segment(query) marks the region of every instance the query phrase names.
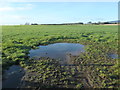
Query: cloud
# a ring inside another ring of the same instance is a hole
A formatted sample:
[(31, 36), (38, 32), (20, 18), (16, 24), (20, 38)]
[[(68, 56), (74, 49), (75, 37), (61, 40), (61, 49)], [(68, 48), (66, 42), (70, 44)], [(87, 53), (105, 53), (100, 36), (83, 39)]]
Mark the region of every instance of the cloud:
[(26, 4), (20, 7), (14, 7), (7, 5), (9, 6), (0, 7), (0, 12), (12, 11), (25, 10), (29, 10), (33, 8), (33, 5), (31, 4)]
[(26, 16), (22, 13), (20, 12), (19, 14), (15, 11), (18, 11), (19, 13), (19, 11), (30, 10), (34, 8), (34, 5), (30, 3), (16, 3), (18, 4), (10, 3), (5, 3), (7, 4), (3, 3), (0, 3), (0, 17), (3, 17), (1, 18), (0, 19), (0, 25), (7, 24), (16, 24), (17, 23), (18, 24), (26, 22), (28, 19), (29, 21), (28, 16)]
[(28, 7), (2, 7), (1, 9), (0, 7), (0, 11), (10, 11), (23, 10), (27, 10), (31, 8)]
[(28, 17), (20, 15), (0, 15), (1, 18), (2, 17), (1, 19), (0, 17), (1, 20), (0, 21), (0, 25), (9, 24), (16, 24), (25, 23), (28, 19)]
[(27, 18), (25, 16), (19, 15), (0, 15), (1, 18), (2, 16), (2, 21), (3, 21), (16, 20), (21, 20)]

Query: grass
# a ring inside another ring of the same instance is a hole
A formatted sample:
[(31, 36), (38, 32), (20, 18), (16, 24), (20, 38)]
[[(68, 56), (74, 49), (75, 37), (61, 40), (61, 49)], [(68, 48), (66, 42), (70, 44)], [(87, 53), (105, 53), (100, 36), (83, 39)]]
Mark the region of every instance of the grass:
[[(38, 26), (32, 25), (17, 25), (13, 26), (2, 26), (2, 35), (3, 33), (2, 42), (2, 61), (3, 69), (5, 69), (11, 65), (15, 64), (19, 64), (25, 68), (30, 66), (38, 66), (31, 68), (27, 68), (27, 71), (33, 71), (37, 73), (38, 73), (38, 78), (41, 73), (41, 72), (39, 72), (38, 68), (43, 68), (35, 63), (31, 63), (30, 64), (31, 60), (28, 56), (29, 52), (30, 49), (35, 48), (39, 45), (46, 45), (51, 43), (62, 42), (79, 43), (85, 45), (86, 52), (82, 53), (79, 57), (76, 57), (74, 61), (73, 59), (73, 64), (79, 64), (79, 66), (75, 67), (77, 70), (81, 70), (81, 72), (86, 72), (85, 77), (87, 78), (88, 82), (90, 85), (89, 86), (96, 88), (110, 88), (117, 87), (118, 83), (118, 67), (119, 69), (118, 62), (117, 64), (118, 59), (114, 59), (107, 57), (107, 54), (117, 54), (118, 48), (118, 33), (117, 26), (113, 25), (62, 25), (36, 25)], [(82, 87), (81, 85), (88, 87), (87, 86), (89, 85), (83, 85), (83, 80), (79, 81), (73, 80), (73, 86), (70, 86), (69, 79), (68, 77), (68, 81), (65, 81), (63, 87), (67, 88), (71, 87), (73, 88)], [(44, 85), (44, 78), (49, 76), (44, 76), (46, 77), (42, 77), (42, 81), (40, 81), (37, 77), (32, 80), (38, 83), (42, 83), (43, 86), (35, 86), (36, 88), (41, 87), (46, 87), (47, 84)], [(61, 82), (52, 83), (52, 81), (50, 81), (48, 86), (50, 87), (54, 86), (59, 87), (59, 85), (57, 85)], [(74, 73), (75, 71), (69, 68), (69, 72)], [(39, 63), (39, 60), (37, 60), (38, 64), (40, 64), (44, 62)], [(50, 69), (50, 73), (53, 73), (54, 69), (52, 72)], [(51, 67), (52, 70), (56, 67)], [(66, 74), (68, 73), (66, 69), (65, 69)], [(59, 67), (60, 71), (63, 69)], [(41, 69), (41, 71), (44, 71), (44, 69)], [(71, 76), (69, 77), (75, 77), (73, 76), (75, 75)], [(64, 71), (60, 73), (64, 74), (63, 73)], [(43, 73), (47, 73), (47, 71)], [(66, 76), (63, 78), (67, 78)], [(56, 77), (57, 73), (54, 78)], [(80, 72), (80, 71), (76, 71), (78, 72)], [(26, 79), (29, 80), (29, 78)], [(60, 72), (55, 72), (58, 73)]]

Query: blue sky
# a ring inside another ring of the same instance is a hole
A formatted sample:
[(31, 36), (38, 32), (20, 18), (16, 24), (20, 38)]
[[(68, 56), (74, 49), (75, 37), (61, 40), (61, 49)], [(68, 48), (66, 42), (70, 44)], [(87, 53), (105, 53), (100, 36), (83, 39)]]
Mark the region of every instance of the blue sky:
[(47, 23), (51, 24), (52, 23), (63, 23), (78, 22), (82, 22), (86, 23), (90, 21), (94, 22), (103, 21), (113, 21), (118, 19), (118, 3), (116, 2), (10, 2), (12, 3), (7, 3), (7, 4), (3, 6), (1, 4), (0, 9), (0, 15), (2, 18), (0, 24), (23, 24), (27, 22), (32, 23), (46, 24)]

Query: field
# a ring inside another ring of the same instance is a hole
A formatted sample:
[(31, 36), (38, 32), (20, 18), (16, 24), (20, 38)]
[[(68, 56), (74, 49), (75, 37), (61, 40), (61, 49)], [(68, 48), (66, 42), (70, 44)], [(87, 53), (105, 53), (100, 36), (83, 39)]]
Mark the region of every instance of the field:
[[(118, 74), (119, 76), (118, 69), (119, 67), (118, 62), (118, 58), (112, 58), (108, 57), (108, 54), (118, 54), (118, 26), (116, 25), (17, 25), (13, 26), (2, 26), (2, 60), (3, 70), (4, 70), (10, 66), (16, 64), (18, 64), (25, 68), (27, 72), (27, 76), (26, 74), (23, 79), (27, 82), (21, 85), (22, 88), (37, 88), (35, 89), (44, 88), (57, 87), (70, 88), (91, 88), (89, 87), (96, 88), (117, 88), (118, 86)], [(32, 48), (37, 48), (37, 46), (42, 45), (47, 45), (52, 43), (58, 42), (79, 43), (85, 45), (85, 49), (86, 51), (79, 56), (74, 58), (71, 62), (77, 66), (61, 66), (57, 60), (55, 60), (48, 58), (42, 58), (39, 60), (30, 59), (28, 56), (29, 52)]]

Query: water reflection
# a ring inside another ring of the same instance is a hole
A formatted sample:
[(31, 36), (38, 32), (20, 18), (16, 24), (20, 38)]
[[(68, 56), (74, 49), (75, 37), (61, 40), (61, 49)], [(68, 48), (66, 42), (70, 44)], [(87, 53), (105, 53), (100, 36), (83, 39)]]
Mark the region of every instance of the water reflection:
[(17, 88), (18, 87), (21, 80), (25, 72), (22, 67), (21, 67), (18, 65), (12, 65), (9, 69), (4, 72), (2, 84), (2, 88)]
[(76, 43), (54, 43), (56, 44), (51, 44), (44, 46), (39, 46), (39, 49), (35, 49), (34, 51), (34, 49), (30, 50), (30, 52), (29, 56), (32, 58), (33, 57), (38, 58), (43, 57), (47, 57), (55, 59), (59, 59), (62, 60), (61, 63), (67, 63), (68, 61), (71, 57), (72, 56), (77, 56), (82, 52), (84, 52), (84, 45), (83, 45)]

